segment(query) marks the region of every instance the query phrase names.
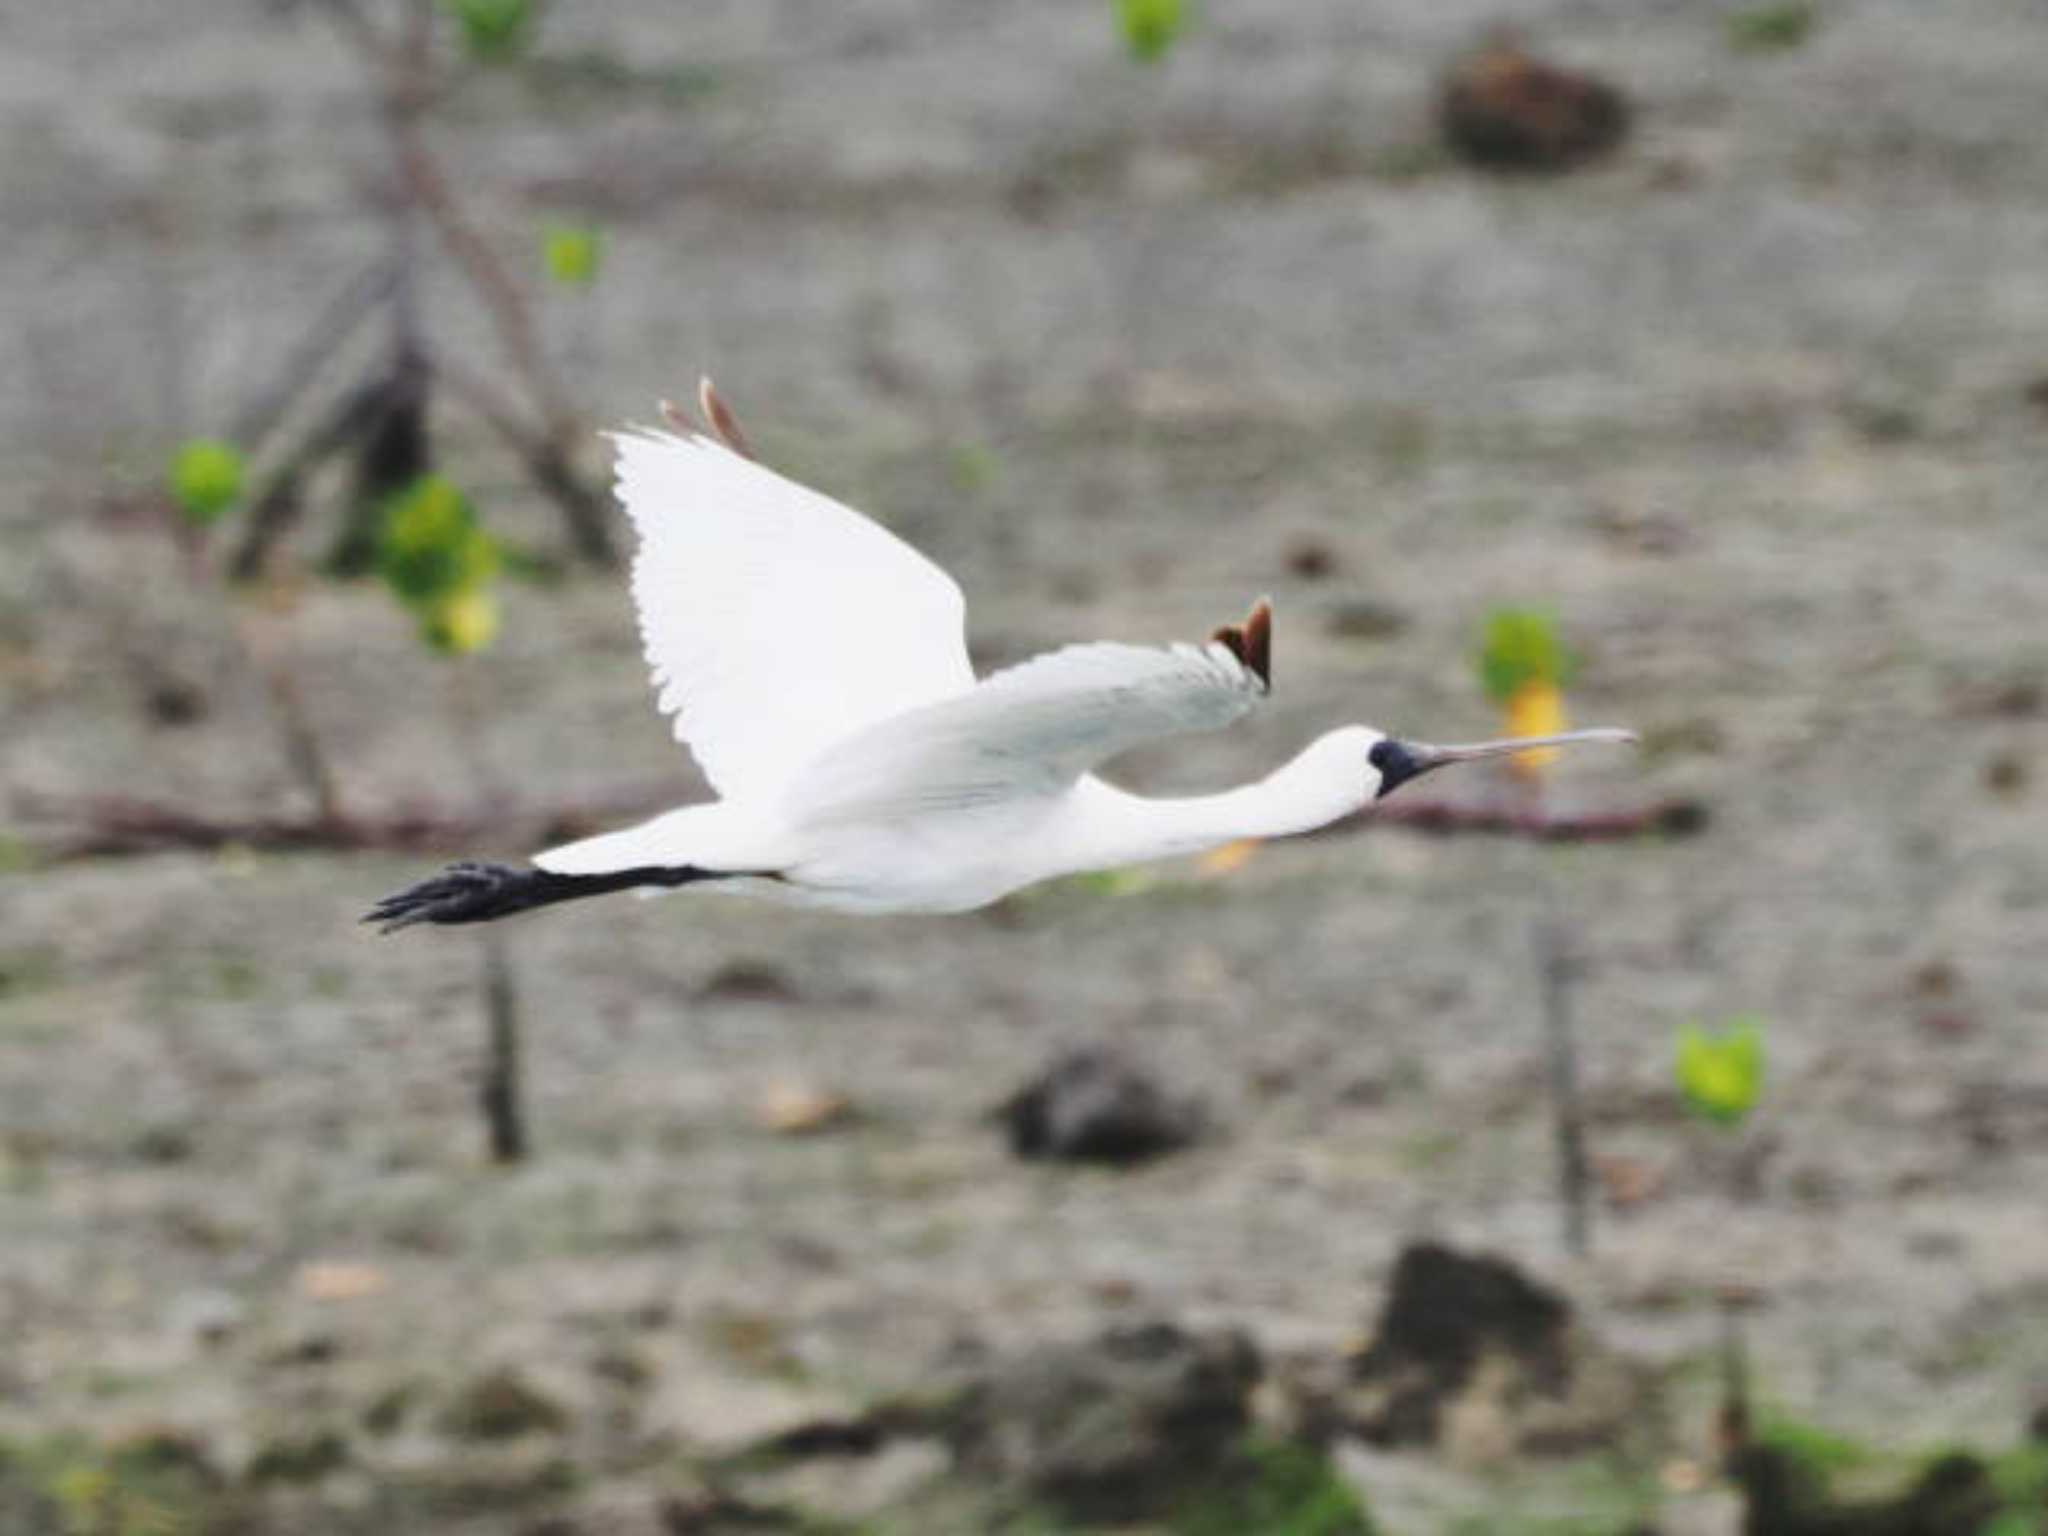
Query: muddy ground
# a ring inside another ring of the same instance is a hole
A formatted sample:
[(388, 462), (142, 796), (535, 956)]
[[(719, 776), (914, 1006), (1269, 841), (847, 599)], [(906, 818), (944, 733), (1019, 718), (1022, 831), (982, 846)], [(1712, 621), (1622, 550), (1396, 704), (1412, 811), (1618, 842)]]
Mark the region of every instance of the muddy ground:
[[(1573, 1288), (1594, 1326), (1674, 1382), (1667, 1458), (1702, 1458), (1717, 1283), (1754, 1285), (1758, 1388), (1785, 1412), (1881, 1447), (2011, 1443), (2048, 1386), (2048, 855), (2039, 788), (2048, 679), (2047, 371), (2048, 22), (2019, 0), (1841, 0), (1795, 50), (1739, 53), (1713, 4), (1215, 4), (1164, 70), (1131, 66), (1096, 4), (559, 3), (535, 68), (466, 85), (436, 129), (471, 206), (515, 264), (545, 217), (588, 213), (611, 233), (597, 290), (540, 297), (547, 339), (592, 423), (632, 416), (714, 372), (773, 461), (885, 518), (960, 575), (986, 661), (1079, 637), (1183, 638), (1276, 595), (1280, 686), (1260, 720), (1124, 774), (1146, 787), (1211, 786), (1266, 769), (1327, 723), (1359, 718), (1441, 740), (1490, 730), (1469, 650), (1491, 604), (1549, 602), (1586, 658), (1574, 713), (1646, 731), (1641, 758), (1572, 761), (1554, 791), (1569, 806), (1700, 795), (1713, 817), (1702, 837), (1568, 850), (1381, 831), (1269, 848), (1227, 879), (1172, 867), (1143, 889), (1064, 887), (975, 918), (859, 921), (684, 899), (561, 910), (515, 928), (538, 1158), (508, 1174), (480, 1160), (476, 942), (466, 933), (373, 938), (352, 919), (425, 860), (226, 852), (28, 868), (52, 799), (141, 793), (213, 813), (296, 804), (254, 681), (150, 524), (118, 514), (175, 437), (229, 420), (327, 295), (381, 248), (379, 139), (356, 76), (309, 11), (236, 0), (0, 5), (0, 311), (16, 363), (0, 375), (0, 704), (3, 710), (0, 1008), (0, 1435), (177, 1425), (240, 1466), (284, 1427), (348, 1424), (406, 1383), (516, 1364), (604, 1437), (621, 1388), (592, 1363), (628, 1346), (656, 1385), (627, 1417), (689, 1450), (917, 1383), (966, 1341), (1017, 1346), (1139, 1316), (1242, 1325), (1267, 1349), (1344, 1349), (1368, 1323), (1398, 1247), (1427, 1233), (1502, 1252)], [(289, 620), (289, 649), (352, 804), (479, 794), (477, 761), (530, 804), (695, 778), (650, 709), (618, 580), (513, 587), (504, 638), (470, 678), (480, 754), (462, 749), (450, 678), (376, 591), (312, 587)], [(1638, 131), (1612, 161), (1556, 182), (1484, 179), (1433, 147), (1427, 86), (1448, 54), (1496, 18), (1636, 94)], [(1019, 1165), (983, 1115), (1063, 1044), (1107, 1041), (1206, 1099), (1220, 1131), (1202, 1148), (1126, 1175)], [(1621, 1172), (1585, 1262), (1559, 1245), (1530, 933), (1566, 909), (1589, 959), (1576, 999), (1596, 1153)], [(1769, 1019), (1770, 1077), (1747, 1194), (1669, 1090), (1673, 1029), (1743, 1010)], [(487, 435), (451, 416), (443, 447), (497, 528), (546, 548), (559, 532)], [(1440, 1509), (1582, 1511), (1583, 1487), (1513, 1463), (1403, 1494)], [(793, 1079), (846, 1095), (859, 1117), (814, 1138), (763, 1130), (755, 1104)], [(488, 359), (483, 318), (445, 273), (429, 297), (438, 334)], [(1727, 1522), (1726, 1497), (1648, 1477), (1668, 1521)], [(563, 1497), (618, 1501), (607, 1530), (648, 1518), (641, 1471)], [(198, 690), (201, 718), (167, 726), (147, 706), (166, 676)]]

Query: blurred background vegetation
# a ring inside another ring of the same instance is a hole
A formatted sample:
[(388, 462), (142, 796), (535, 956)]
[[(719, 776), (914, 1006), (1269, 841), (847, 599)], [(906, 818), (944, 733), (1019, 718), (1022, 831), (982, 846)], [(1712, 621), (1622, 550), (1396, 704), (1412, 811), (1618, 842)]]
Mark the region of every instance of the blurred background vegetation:
[[(0, 392), (0, 1533), (783, 1532), (1990, 1533), (2048, 1530), (2048, 995), (2040, 962), (2048, 873), (2036, 782), (2048, 708), (2046, 19), (2012, 0), (1629, 1), (1049, 0), (1030, 6), (758, 0), (0, 0), (0, 324), (15, 357)], [(883, 519), (962, 578), (984, 667), (1076, 638), (1180, 639), (1276, 595), (1279, 688), (1256, 726), (1120, 767), (1163, 791), (1249, 778), (1343, 719), (1441, 740), (1617, 721), (1645, 732), (1638, 757), (1536, 755), (1308, 841), (1053, 885), (969, 918), (864, 922), (677, 898), (379, 943), (354, 917), (445, 856), (506, 857), (704, 793), (646, 696), (599, 428), (653, 417), (710, 373), (768, 462)]]

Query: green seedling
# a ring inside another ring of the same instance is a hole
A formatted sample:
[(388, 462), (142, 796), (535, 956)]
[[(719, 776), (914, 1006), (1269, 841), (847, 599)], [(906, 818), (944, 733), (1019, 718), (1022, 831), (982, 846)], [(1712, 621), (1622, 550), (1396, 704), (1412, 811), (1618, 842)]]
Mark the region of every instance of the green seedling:
[(1164, 57), (1178, 40), (1186, 25), (1187, 9), (1184, 0), (1117, 0), (1118, 21), (1126, 45), (1133, 58), (1144, 63), (1156, 62)]
[[(1555, 735), (1567, 729), (1563, 689), (1576, 669), (1576, 658), (1564, 647), (1555, 617), (1546, 611), (1531, 609), (1496, 609), (1486, 617), (1478, 659), (1479, 678), (1488, 695), (1501, 707), (1506, 735), (1520, 737)], [(1561, 754), (1557, 748), (1535, 748), (1511, 758), (1510, 767), (1527, 781), (1537, 782)]]
[(444, 6), (460, 27), (465, 47), (471, 57), (481, 63), (502, 63), (518, 57), (529, 49), (538, 22), (540, 7), (536, 0), (444, 0)]
[(469, 500), (446, 478), (430, 474), (396, 497), (387, 510), (379, 551), (378, 570), (386, 585), (419, 621), (423, 640), (442, 654), (465, 655), (484, 649), (496, 635), (496, 603), (490, 587), (500, 567), (496, 544), (480, 526)]
[(1560, 690), (1571, 682), (1577, 670), (1578, 658), (1565, 647), (1555, 615), (1544, 609), (1500, 608), (1489, 613), (1485, 621), (1478, 658), (1480, 680), (1489, 698), (1504, 706), (1532, 684)]
[(603, 232), (594, 226), (566, 223), (553, 223), (543, 231), (542, 252), (545, 270), (550, 280), (567, 287), (590, 287), (600, 275), (604, 252)]
[(1759, 53), (1788, 51), (1808, 41), (1818, 19), (1814, 6), (1806, 0), (1769, 0), (1763, 3), (1740, 8), (1730, 13), (1725, 21), (1730, 46), (1738, 52)]
[(1761, 1020), (1747, 1015), (1732, 1019), (1714, 1030), (1692, 1023), (1680, 1031), (1676, 1047), (1675, 1080), (1688, 1107), (1704, 1119), (1731, 1128), (1742, 1125), (1760, 1099), (1765, 1073), (1765, 1046)]
[(232, 509), (242, 495), (245, 476), (244, 458), (233, 445), (219, 439), (191, 439), (180, 445), (171, 458), (167, 477), (170, 493), (188, 522), (197, 527), (209, 527)]

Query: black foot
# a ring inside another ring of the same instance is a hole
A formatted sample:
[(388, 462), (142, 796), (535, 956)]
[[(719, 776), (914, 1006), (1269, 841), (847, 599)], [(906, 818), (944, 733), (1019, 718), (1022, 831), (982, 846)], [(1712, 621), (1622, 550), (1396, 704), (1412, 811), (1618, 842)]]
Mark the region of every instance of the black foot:
[(419, 923), (464, 924), (491, 920), (538, 905), (539, 887), (550, 879), (543, 870), (517, 870), (501, 865), (463, 862), (450, 865), (440, 874), (387, 897), (376, 904), (360, 921), (378, 924), (381, 932), (388, 934)]
[[(388, 934), (419, 923), (463, 924), (487, 921), (555, 903), (644, 887), (669, 888), (730, 877), (730, 873), (687, 866), (649, 866), (593, 875), (563, 875), (536, 868), (519, 868), (472, 862), (449, 864), (442, 873), (381, 900), (361, 920)], [(773, 878), (772, 873), (762, 871), (761, 878)]]

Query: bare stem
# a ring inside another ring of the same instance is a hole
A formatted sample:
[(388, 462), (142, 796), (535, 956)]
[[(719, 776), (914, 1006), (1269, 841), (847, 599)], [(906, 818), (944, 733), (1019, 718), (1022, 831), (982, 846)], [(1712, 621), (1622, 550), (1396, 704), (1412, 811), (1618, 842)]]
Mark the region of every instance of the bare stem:
[(523, 1104), (519, 1023), (514, 977), (503, 936), (495, 929), (487, 929), (480, 937), (483, 972), (483, 995), (487, 1026), (486, 1060), (479, 1088), (480, 1105), (485, 1119), (491, 1158), (502, 1165), (526, 1160), (531, 1150)]
[(235, 630), (242, 649), (261, 677), (280, 731), (286, 759), (299, 782), (314, 802), (316, 824), (325, 828), (343, 825), (347, 819), (336, 779), (306, 705), (302, 688), (263, 618), (251, 616), (239, 619)]
[(411, 220), (422, 214), (483, 304), (507, 360), (523, 382), (542, 419), (549, 472), (536, 477), (561, 508), (578, 552), (595, 563), (612, 564), (616, 559), (607, 518), (594, 498), (564, 490), (575, 485), (571, 456), (578, 429), (577, 418), (547, 359), (529, 309), (517, 284), (462, 207), (443, 168), (426, 141), (424, 117), (434, 98), (431, 0), (409, 0), (400, 38), (390, 43), (367, 21), (356, 0), (322, 0), (322, 7), (356, 49), (378, 85), (381, 117), (390, 143), (400, 203), (393, 227), (401, 277), (394, 301), (400, 339), (411, 338), (423, 353), (411, 256)]
[(349, 287), (338, 294), (318, 316), (266, 386), (252, 395), (234, 420), (229, 436), (244, 453), (254, 456), (291, 407), (367, 315), (387, 299), (399, 277), (397, 265), (387, 262), (365, 269)]
[[(479, 935), (483, 972), (483, 1002), (486, 1025), (485, 1054), (479, 1092), (492, 1159), (501, 1165), (522, 1161), (529, 1155), (516, 975), (501, 932), (487, 928)], [(503, 798), (499, 777), (482, 741), (483, 712), (475, 692), (475, 665), (459, 659), (452, 664), (451, 703), (457, 732), (479, 800), (488, 809)]]
[(1579, 972), (1569, 933), (1563, 919), (1547, 917), (1538, 920), (1534, 936), (1542, 975), (1542, 993), (1550, 1087), (1555, 1129), (1558, 1181), (1565, 1242), (1573, 1254), (1583, 1256), (1589, 1249), (1591, 1219), (1588, 1168), (1578, 1087), (1577, 1053), (1572, 1010), (1572, 988)]

